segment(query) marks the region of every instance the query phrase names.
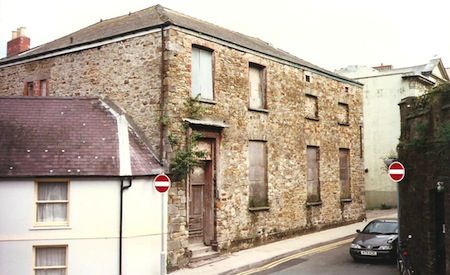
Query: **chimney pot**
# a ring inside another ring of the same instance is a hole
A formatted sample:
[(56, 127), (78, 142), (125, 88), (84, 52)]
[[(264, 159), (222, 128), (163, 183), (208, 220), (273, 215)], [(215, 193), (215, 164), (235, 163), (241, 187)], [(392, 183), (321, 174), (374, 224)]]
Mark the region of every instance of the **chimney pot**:
[(12, 31), (12, 39), (14, 39), (18, 37), (17, 31)]
[(18, 37), (26, 37), (26, 28), (24, 27), (19, 27), (17, 30)]

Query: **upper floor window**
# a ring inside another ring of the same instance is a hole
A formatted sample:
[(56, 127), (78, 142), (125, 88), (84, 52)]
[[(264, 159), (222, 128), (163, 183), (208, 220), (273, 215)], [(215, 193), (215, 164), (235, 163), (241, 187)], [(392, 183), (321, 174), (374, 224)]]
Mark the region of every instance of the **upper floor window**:
[(24, 95), (27, 96), (34, 96), (34, 84), (31, 80), (30, 82), (26, 82), (25, 87)]
[(319, 119), (319, 115), (318, 100), (317, 96), (306, 94), (305, 101), (305, 113), (306, 111), (305, 117), (308, 119), (317, 120)]
[(191, 94), (194, 99), (199, 95), (199, 99), (214, 100), (213, 89), (213, 62), (212, 51), (208, 50), (198, 47), (192, 46), (192, 87)]
[(338, 103), (338, 109), (337, 116), (338, 124), (341, 125), (349, 125), (349, 105), (345, 103)]
[(69, 201), (68, 196), (68, 182), (61, 181), (59, 182), (42, 182), (40, 181), (36, 183), (37, 192), (36, 207), (36, 225), (67, 225), (68, 221), (68, 205)]
[(24, 96), (48, 96), (48, 80), (46, 79), (41, 79), (43, 80), (38, 80), (25, 82), (24, 89)]
[(250, 98), (249, 107), (252, 109), (266, 109), (266, 96), (265, 73), (265, 69), (263, 66), (251, 63), (249, 65), (249, 72)]

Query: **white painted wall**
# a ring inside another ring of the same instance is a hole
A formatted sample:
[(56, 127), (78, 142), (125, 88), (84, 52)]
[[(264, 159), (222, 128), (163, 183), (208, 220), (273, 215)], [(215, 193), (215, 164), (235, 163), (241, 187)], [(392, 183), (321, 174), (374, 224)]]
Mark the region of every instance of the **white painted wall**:
[[(374, 77), (356, 78), (356, 80), (364, 84), (363, 92), (364, 94), (363, 100), (364, 150), (364, 168), (369, 170), (365, 175), (366, 204), (368, 208), (380, 207), (382, 203), (393, 206), (396, 206), (396, 185), (389, 179), (383, 159), (392, 153), (396, 153), (396, 147), (399, 141), (400, 133), (400, 113), (398, 103), (404, 98), (410, 96), (417, 96), (423, 93), (423, 89), (416, 85), (412, 85), (410, 80), (402, 78), (400, 74), (380, 75), (373, 73)], [(372, 69), (363, 68), (360, 73), (366, 77)], [(347, 74), (352, 77), (358, 77), (358, 70)]]
[[(35, 185), (33, 180), (0, 180), (0, 274), (32, 274), (33, 245), (46, 245), (59, 244), (68, 245), (68, 274), (72, 275), (81, 274), (113, 275), (119, 273), (119, 221), (120, 179), (72, 179), (70, 183), (69, 200), (69, 227), (62, 229), (37, 229), (33, 227), (34, 215), (34, 192)], [(147, 179), (134, 179), (132, 187), (124, 191), (123, 264), (123, 274), (159, 274), (160, 242), (161, 195), (153, 189), (152, 178)]]

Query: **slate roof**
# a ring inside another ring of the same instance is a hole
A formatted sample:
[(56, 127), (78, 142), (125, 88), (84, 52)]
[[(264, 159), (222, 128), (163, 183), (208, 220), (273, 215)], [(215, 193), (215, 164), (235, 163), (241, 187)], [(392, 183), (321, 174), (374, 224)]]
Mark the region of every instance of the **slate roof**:
[(288, 53), (280, 49), (275, 48), (265, 41), (233, 31), (218, 26), (180, 13), (158, 5), (149, 8), (125, 15), (101, 21), (51, 42), (47, 43), (15, 56), (8, 57), (0, 60), (0, 65), (39, 56), (45, 54), (85, 45), (117, 37), (157, 28), (163, 25), (171, 25), (176, 26), (213, 37), (260, 53), (299, 65), (333, 77), (360, 85), (361, 84), (353, 80), (344, 77), (322, 68)]
[[(119, 148), (118, 123), (111, 106), (97, 98), (68, 98), (46, 97), (0, 97), (0, 177), (71, 176), (120, 176), (120, 168), (121, 162)], [(129, 147), (131, 159), (131, 171), (133, 176), (155, 175), (162, 172), (162, 167), (152, 153), (149, 148), (132, 127), (128, 127)]]
[[(443, 66), (441, 58), (434, 58), (425, 64), (407, 67), (399, 68), (394, 68), (387, 70), (378, 70), (375, 68), (370, 68), (366, 66), (352, 65), (341, 69), (336, 71), (337, 73), (342, 74), (355, 79), (361, 79), (371, 77), (376, 77), (390, 75), (398, 74), (405, 78), (412, 77), (418, 77), (425, 81), (429, 81), (429, 84), (434, 84), (433, 80), (427, 78), (428, 75), (429, 77), (437, 66)], [(444, 80), (448, 80), (449, 75), (447, 71), (446, 73), (444, 67), (442, 72)]]

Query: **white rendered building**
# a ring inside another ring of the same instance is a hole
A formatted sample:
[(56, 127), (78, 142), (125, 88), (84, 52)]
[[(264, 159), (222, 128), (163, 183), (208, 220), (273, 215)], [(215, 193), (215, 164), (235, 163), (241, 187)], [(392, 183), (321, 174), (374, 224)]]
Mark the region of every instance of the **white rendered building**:
[(125, 274), (160, 274), (161, 230), (161, 195), (153, 187), (153, 176), (162, 172), (161, 166), (134, 128), (128, 124), (129, 119), (117, 109), (101, 100), (84, 98), (2, 97), (0, 101), (0, 234), (0, 274), (35, 275), (50, 274), (93, 274), (104, 275)]
[(365, 179), (365, 187), (366, 205), (368, 209), (384, 207), (397, 206), (396, 184), (389, 179), (384, 159), (396, 157), (396, 148), (398, 144), (400, 135), (400, 113), (398, 105), (403, 98), (411, 96), (419, 96), (434, 86), (449, 80), (448, 74), (440, 59), (432, 59), (429, 63), (416, 66), (396, 69), (389, 65), (383, 65), (372, 68), (364, 66), (349, 66), (335, 72), (364, 84), (363, 111), (363, 132)]

